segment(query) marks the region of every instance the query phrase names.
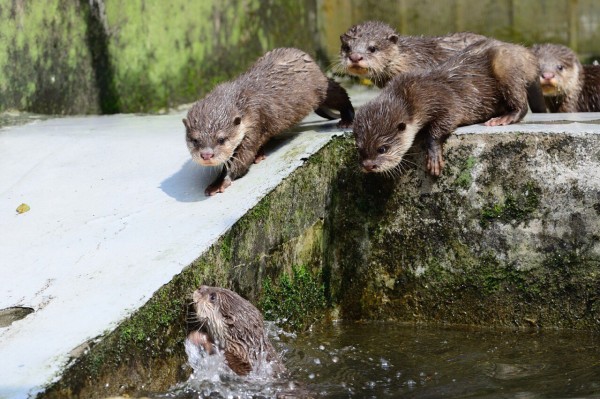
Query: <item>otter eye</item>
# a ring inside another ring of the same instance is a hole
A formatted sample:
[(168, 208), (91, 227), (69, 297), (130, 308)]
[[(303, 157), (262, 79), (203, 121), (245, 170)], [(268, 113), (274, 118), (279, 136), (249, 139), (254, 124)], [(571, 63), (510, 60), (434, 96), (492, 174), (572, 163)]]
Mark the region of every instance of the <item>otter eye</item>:
[(377, 51), (377, 47), (373, 46), (368, 46), (367, 51), (371, 53), (373, 53)]
[(209, 299), (211, 302), (215, 302), (216, 300), (216, 293), (212, 293), (209, 295)]
[(239, 116), (235, 118), (233, 122), (236, 126), (240, 124), (241, 122), (241, 116), (240, 118)]
[(380, 146), (377, 150), (377, 151), (379, 154), (383, 154), (387, 152), (387, 146)]
[(220, 137), (222, 138), (218, 138), (217, 141), (218, 145), (223, 145), (225, 143), (226, 139), (227, 138)]
[(398, 124), (397, 129), (400, 131), (404, 131), (406, 128), (406, 124), (402, 122)]
[(557, 70), (561, 71), (565, 68), (564, 67), (563, 65), (557, 65)]
[(350, 46), (348, 44), (344, 43), (341, 46), (341, 50), (344, 52), (350, 52)]
[(192, 145), (196, 147), (199, 146), (199, 140), (194, 138), (190, 138), (189, 140)]

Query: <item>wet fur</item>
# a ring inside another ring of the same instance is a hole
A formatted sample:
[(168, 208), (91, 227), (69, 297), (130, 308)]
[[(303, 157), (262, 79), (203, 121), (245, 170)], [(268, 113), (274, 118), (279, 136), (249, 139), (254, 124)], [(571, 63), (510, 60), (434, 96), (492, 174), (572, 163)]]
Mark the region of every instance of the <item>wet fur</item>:
[(192, 294), (192, 317), (190, 321), (194, 328), (188, 335), (189, 339), (201, 347), (209, 354), (213, 354), (217, 350), (222, 351), (229, 367), (238, 375), (246, 375), (256, 368), (258, 362), (262, 359), (274, 363), (276, 372), (281, 373), (285, 370), (266, 334), (262, 315), (250, 302), (244, 299), (234, 292), (223, 288), (202, 286)]
[[(484, 40), (471, 45), (463, 52), (436, 67), (426, 71), (401, 74), (394, 78), (382, 91), (379, 96), (359, 109), (353, 127), (362, 167), (369, 172), (387, 172), (397, 167), (414, 141), (417, 134), (423, 134), (427, 148), (427, 168), (432, 175), (439, 175), (444, 165), (442, 150), (443, 143), (458, 126), (484, 122), (488, 125), (499, 125), (513, 123), (521, 120), (527, 112), (527, 83), (537, 76), (537, 68), (531, 67), (533, 54), (520, 46), (494, 43)], [(508, 59), (504, 52), (510, 52), (512, 56)]]
[(353, 63), (350, 59), (351, 53), (359, 54), (364, 58), (359, 63), (366, 68), (364, 75), (373, 81), (378, 87), (382, 88), (395, 76), (399, 74), (433, 67), (445, 61), (470, 44), (486, 38), (482, 35), (466, 32), (437, 37), (417, 36), (401, 36), (395, 30), (385, 23), (377, 21), (370, 21), (353, 26), (341, 36), (340, 64), (342, 69), (350, 74), (356, 74), (349, 68)]
[[(600, 66), (594, 65), (582, 65), (574, 52), (566, 46), (548, 43), (535, 45), (531, 48), (538, 60), (540, 67), (540, 82), (544, 90), (545, 101), (550, 112), (600, 112)], [(550, 78), (543, 78), (545, 73)]]
[[(417, 72), (436, 67), (452, 58), (469, 46), (477, 42), (488, 41), (490, 46), (501, 46), (509, 44), (470, 32), (460, 32), (437, 37), (419, 36), (401, 36), (395, 30), (385, 23), (377, 21), (369, 21), (352, 27), (340, 37), (341, 41), (340, 57), (338, 69), (348, 74), (367, 77), (378, 87), (383, 88), (392, 79), (399, 74)], [(546, 112), (537, 77), (526, 84), (529, 103), (533, 112)], [(530, 51), (518, 45), (519, 52), (513, 54), (509, 45), (503, 54), (507, 59), (508, 64), (513, 57), (521, 58), (515, 61), (529, 69), (537, 69), (537, 63), (533, 56), (523, 57), (523, 53)], [(363, 57), (360, 61), (352, 61), (352, 56), (356, 59)], [(507, 85), (512, 82), (509, 78)]]
[(346, 127), (351, 125), (354, 115), (354, 111), (346, 91), (336, 82), (326, 77), (309, 55), (297, 49), (289, 48), (281, 48), (270, 51), (258, 60), (249, 70), (232, 81), (219, 85), (203, 99), (194, 104), (183, 121), (186, 129), (186, 142), (193, 160), (202, 165), (209, 166), (224, 165), (223, 173), (205, 190), (208, 196), (224, 190), (236, 179), (246, 174), (251, 164), (258, 160), (257, 155), (264, 144), (272, 137), (294, 126), (311, 112), (321, 107), (339, 110), (341, 117), (340, 126)]

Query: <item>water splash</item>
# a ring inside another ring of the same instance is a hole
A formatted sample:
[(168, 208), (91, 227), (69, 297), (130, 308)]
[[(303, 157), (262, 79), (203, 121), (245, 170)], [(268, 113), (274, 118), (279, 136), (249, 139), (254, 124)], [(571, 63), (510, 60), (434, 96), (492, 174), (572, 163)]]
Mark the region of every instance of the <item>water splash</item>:
[(275, 376), (278, 363), (266, 361), (266, 354), (258, 361), (255, 368), (246, 376), (239, 376), (226, 365), (224, 354), (219, 352), (210, 356), (202, 349), (186, 338), (185, 349), (188, 359), (188, 363), (193, 371), (187, 382), (178, 385), (162, 397), (191, 398), (224, 398), (231, 399), (274, 398), (296, 390), (296, 386), (293, 382)]

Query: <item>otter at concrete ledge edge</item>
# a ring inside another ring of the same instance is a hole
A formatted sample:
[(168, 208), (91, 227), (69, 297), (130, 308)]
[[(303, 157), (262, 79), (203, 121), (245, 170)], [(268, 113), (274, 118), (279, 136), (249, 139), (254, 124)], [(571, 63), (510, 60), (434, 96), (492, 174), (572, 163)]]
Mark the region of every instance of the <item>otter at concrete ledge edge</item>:
[[(486, 40), (470, 45), (463, 52), (437, 67), (421, 73), (406, 73), (397, 76), (383, 89), (379, 96), (359, 109), (354, 122), (354, 132), (362, 169), (367, 172), (393, 172), (413, 143), (418, 133), (424, 136), (427, 148), (427, 168), (430, 174), (439, 176), (444, 165), (442, 150), (443, 143), (458, 126), (484, 122), (489, 126), (504, 125), (520, 121), (527, 112), (526, 85), (537, 75), (537, 68), (530, 67), (533, 54), (520, 46), (510, 44), (492, 45)], [(504, 55), (510, 51), (510, 59)]]
[(186, 141), (193, 160), (201, 165), (208, 166), (224, 165), (219, 177), (206, 188), (205, 195), (213, 195), (223, 191), (231, 185), (232, 181), (245, 175), (252, 163), (256, 163), (263, 159), (262, 146), (272, 137), (297, 124), (312, 111), (317, 111), (320, 116), (327, 116), (326, 108), (339, 110), (341, 117), (338, 127), (350, 127), (354, 117), (354, 110), (347, 93), (337, 82), (326, 77), (309, 55), (300, 50), (292, 48), (281, 48), (270, 51), (256, 61), (252, 67), (236, 79), (219, 85), (210, 93), (192, 106), (183, 122), (186, 129)]
[[(435, 67), (455, 56), (473, 43), (483, 40), (489, 41), (489, 45), (498, 45), (509, 44), (485, 36), (469, 32), (459, 32), (441, 36), (401, 36), (391, 26), (379, 21), (368, 21), (353, 26), (340, 36), (341, 44), (338, 70), (351, 75), (370, 78), (377, 87), (383, 88), (393, 77), (403, 73), (416, 72)], [(527, 92), (528, 102), (532, 112), (545, 113), (546, 108), (538, 78), (527, 83)], [(519, 53), (514, 54), (510, 51), (505, 51), (502, 55), (508, 58), (507, 63), (513, 57), (521, 57), (524, 47), (520, 46)], [(537, 64), (532, 56), (528, 68), (537, 68)]]

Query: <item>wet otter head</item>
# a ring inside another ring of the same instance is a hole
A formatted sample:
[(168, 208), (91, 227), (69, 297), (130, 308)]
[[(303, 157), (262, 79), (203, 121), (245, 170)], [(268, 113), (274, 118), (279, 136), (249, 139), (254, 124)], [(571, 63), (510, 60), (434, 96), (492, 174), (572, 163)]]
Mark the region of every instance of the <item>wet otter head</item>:
[(186, 142), (193, 160), (203, 166), (216, 166), (227, 162), (232, 156), (244, 137), (248, 127), (237, 101), (226, 88), (226, 84), (218, 87), (206, 97), (193, 105), (183, 120), (186, 130)]
[(391, 171), (399, 165), (407, 151), (411, 147), (420, 128), (420, 123), (412, 114), (411, 106), (401, 99), (389, 93), (385, 95), (382, 95), (358, 109), (354, 123), (353, 128), (359, 155), (359, 162), (364, 172), (373, 172), (378, 173)]
[(218, 350), (223, 352), (228, 366), (239, 375), (246, 375), (254, 369), (261, 360), (275, 363), (277, 367), (275, 371), (280, 372), (285, 369), (279, 362), (274, 350), (265, 332), (263, 318), (257, 308), (234, 292), (223, 288), (203, 286), (192, 293), (193, 325), (197, 328), (188, 334), (188, 338), (198, 346), (203, 348), (209, 355), (214, 353)]
[(563, 96), (569, 96), (571, 92), (579, 88), (579, 76), (582, 71), (582, 66), (576, 55), (572, 50), (565, 46), (556, 44), (541, 44), (532, 47), (533, 53), (537, 56), (540, 68), (540, 82), (544, 96), (550, 97)]
[(387, 24), (377, 21), (369, 21), (358, 25), (352, 26), (347, 32), (340, 36), (341, 43), (340, 58), (340, 65), (346, 72), (352, 75), (372, 78), (383, 75), (388, 75), (387, 69), (389, 61), (398, 58), (399, 52), (397, 45), (399, 38), (398, 34)]

